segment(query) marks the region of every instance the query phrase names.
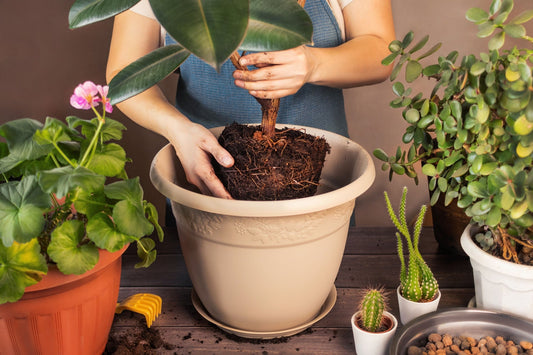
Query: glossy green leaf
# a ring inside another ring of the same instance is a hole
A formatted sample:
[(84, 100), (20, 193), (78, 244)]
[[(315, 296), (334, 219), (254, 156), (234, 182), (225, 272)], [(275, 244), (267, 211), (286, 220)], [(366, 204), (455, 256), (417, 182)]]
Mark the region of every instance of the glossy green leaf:
[(22, 243), (28, 242), (39, 235), (43, 229), (45, 223), (43, 213), (50, 206), (50, 197), (41, 190), (34, 176), (28, 176), (20, 181), (16, 181), (0, 184), (0, 236), (4, 245), (8, 247), (15, 241)]
[(136, 204), (128, 200), (124, 200), (118, 202), (113, 209), (113, 219), (118, 229), (122, 233), (139, 238), (152, 233), (154, 229), (153, 225), (148, 221), (144, 214), (144, 209), (141, 208)]
[(34, 284), (40, 281), (43, 275), (47, 274), (47, 264), (45, 259), (40, 253), (40, 246), (36, 238), (27, 243), (13, 243), (9, 248), (0, 243), (0, 304), (17, 301), (23, 295), (25, 288)]
[(157, 49), (127, 66), (116, 75), (111, 81), (109, 85), (109, 94), (112, 104), (116, 104), (140, 93), (151, 87), (175, 71), (189, 55), (189, 52), (179, 45), (168, 45)]
[(521, 38), (526, 35), (526, 30), (524, 26), (516, 24), (508, 24), (510, 25), (505, 25), (504, 28), (505, 33), (511, 37), (516, 38)]
[(125, 151), (120, 145), (111, 143), (97, 149), (90, 162), (87, 166), (88, 169), (94, 172), (105, 176), (112, 177), (119, 175), (123, 170), (127, 159)]
[(151, 7), (157, 19), (170, 35), (184, 48), (198, 57), (217, 70), (239, 46), (244, 38), (248, 24), (249, 6), (249, 0), (227, 0), (223, 1), (195, 0), (150, 0)]
[(421, 64), (416, 61), (408, 61), (406, 65), (405, 74), (405, 80), (409, 83), (413, 82), (415, 80), (421, 75), (423, 68)]
[(85, 234), (85, 229), (83, 221), (79, 220), (69, 220), (64, 222), (52, 232), (50, 244), (47, 251), (51, 258), (57, 265), (58, 269), (65, 274), (74, 274), (79, 275), (84, 273), (93, 268), (98, 261), (99, 257), (98, 249), (94, 245), (81, 242)]
[(140, 1), (141, 0), (76, 0), (70, 9), (68, 19), (70, 28), (77, 28), (109, 18), (128, 9)]
[(380, 160), (386, 162), (388, 161), (388, 156), (384, 150), (380, 148), (373, 150), (373, 155)]
[(442, 43), (437, 43), (427, 51), (417, 58), (417, 60), (420, 60), (427, 57), (431, 55), (440, 49), (442, 45)]
[(417, 122), (420, 118), (420, 114), (418, 110), (412, 108), (408, 110), (407, 110), (405, 114), (405, 118), (408, 123), (413, 124)]
[(397, 96), (401, 96), (404, 94), (405, 90), (404, 85), (400, 82), (395, 82), (392, 87), (393, 91)]
[(466, 13), (466, 19), (472, 22), (476, 23), (480, 23), (486, 21), (487, 21), (489, 16), (487, 12), (482, 9), (478, 8), (470, 8)]
[(430, 176), (434, 176), (437, 174), (437, 170), (435, 166), (431, 164), (424, 164), (422, 167), (422, 171), (425, 175)]
[(410, 52), (411, 54), (419, 50), (425, 46), (429, 39), (429, 35), (426, 35), (409, 50), (409, 54)]
[(505, 32), (502, 31), (494, 36), (489, 40), (488, 46), (490, 50), (496, 50), (500, 49), (503, 45), (505, 41)]
[(532, 19), (533, 19), (533, 9), (529, 9), (522, 12), (512, 20), (511, 19), (511, 23), (516, 24), (521, 24), (527, 22)]
[(109, 216), (104, 213), (98, 213), (89, 220), (86, 227), (88, 238), (94, 242), (97, 247), (113, 252), (120, 250), (125, 244), (135, 241), (135, 237), (120, 232)]
[(296, 47), (300, 45), (311, 43), (313, 30), (311, 20), (308, 15), (297, 2), (293, 1), (279, 0), (250, 0), (250, 16), (248, 28), (243, 42), (238, 48), (242, 50), (253, 51), (269, 51), (282, 50)]

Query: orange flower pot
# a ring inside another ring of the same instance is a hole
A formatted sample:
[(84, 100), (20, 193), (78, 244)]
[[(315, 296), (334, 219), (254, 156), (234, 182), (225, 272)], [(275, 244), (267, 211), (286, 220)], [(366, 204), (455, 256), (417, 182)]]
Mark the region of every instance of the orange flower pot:
[(1, 355), (26, 354), (59, 355), (63, 354), (90, 355), (100, 354), (104, 351), (113, 319), (118, 296), (121, 273), (121, 256), (127, 247), (113, 253), (100, 249), (100, 260), (94, 268), (82, 275), (62, 275), (55, 266), (50, 266), (47, 275), (38, 283), (27, 288), (24, 295), (19, 301), (0, 305), (0, 351)]

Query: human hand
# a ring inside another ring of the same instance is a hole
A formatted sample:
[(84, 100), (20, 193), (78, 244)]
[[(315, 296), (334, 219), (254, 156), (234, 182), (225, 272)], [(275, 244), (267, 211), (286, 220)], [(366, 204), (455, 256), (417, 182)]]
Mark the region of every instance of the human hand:
[(191, 124), (187, 129), (183, 130), (171, 140), (185, 172), (188, 181), (198, 187), (203, 194), (228, 199), (232, 198), (216, 175), (211, 162), (211, 157), (214, 157), (217, 162), (225, 167), (231, 167), (234, 163), (233, 157), (220, 145), (212, 133), (203, 126), (196, 124)]
[(239, 63), (244, 66), (256, 66), (258, 69), (250, 70), (236, 70), (233, 75), (236, 86), (246, 89), (252, 95), (259, 98), (269, 99), (273, 99), (295, 94), (303, 85), (307, 83), (315, 67), (315, 61), (311, 52), (311, 48), (304, 46), (300, 46), (295, 48), (287, 50), (271, 52), (264, 52), (248, 54), (241, 57)]

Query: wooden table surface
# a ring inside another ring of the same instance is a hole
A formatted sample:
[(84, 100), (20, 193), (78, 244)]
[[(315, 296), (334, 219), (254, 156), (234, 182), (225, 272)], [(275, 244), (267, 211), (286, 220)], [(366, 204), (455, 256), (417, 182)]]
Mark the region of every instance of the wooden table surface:
[[(194, 308), (191, 299), (191, 284), (180, 249), (175, 229), (165, 229), (165, 242), (158, 245), (158, 256), (154, 264), (146, 269), (133, 269), (137, 259), (134, 248), (130, 248), (124, 256), (119, 301), (134, 293), (153, 293), (162, 297), (163, 302), (162, 313), (155, 321), (150, 330), (160, 336), (164, 344), (155, 344), (152, 354), (230, 354), (234, 353), (257, 354), (355, 354), (350, 319), (356, 307), (362, 289), (369, 286), (384, 286), (389, 292), (390, 311), (399, 319), (396, 291), (399, 281), (400, 264), (396, 251), (396, 241), (393, 228), (360, 227), (350, 229), (343, 259), (335, 284), (337, 291), (336, 304), (328, 315), (303, 332), (291, 337), (271, 340), (261, 340), (241, 338), (223, 331), (203, 318)], [(439, 251), (431, 228), (426, 227), (423, 231), (420, 242), (420, 251), (437, 278), (442, 294), (439, 309), (454, 307), (465, 307), (474, 294), (472, 270), (467, 257), (452, 255)], [(115, 340), (127, 337), (132, 341), (134, 335), (147, 329), (143, 316), (127, 311), (119, 315), (115, 315), (110, 338)]]

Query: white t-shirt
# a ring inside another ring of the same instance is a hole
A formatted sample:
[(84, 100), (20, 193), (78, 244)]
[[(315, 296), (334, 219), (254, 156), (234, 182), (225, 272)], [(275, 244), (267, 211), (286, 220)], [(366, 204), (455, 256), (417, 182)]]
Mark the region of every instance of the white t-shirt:
[[(345, 29), (342, 11), (345, 7), (354, 0), (327, 0), (332, 12), (336, 19), (342, 34), (342, 39), (345, 40)], [(149, 0), (140, 0), (137, 4), (130, 9), (132, 11), (141, 15), (154, 19), (156, 19), (150, 5)], [(162, 30), (162, 38), (164, 38), (164, 30)]]

